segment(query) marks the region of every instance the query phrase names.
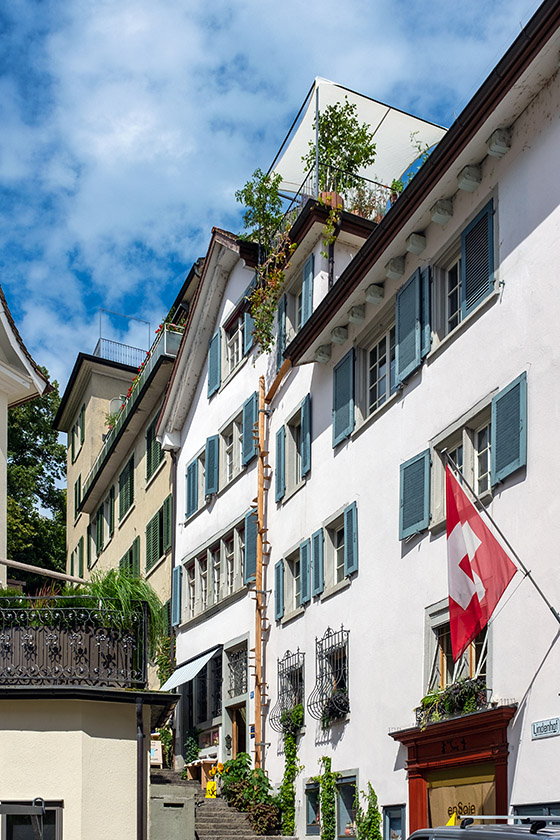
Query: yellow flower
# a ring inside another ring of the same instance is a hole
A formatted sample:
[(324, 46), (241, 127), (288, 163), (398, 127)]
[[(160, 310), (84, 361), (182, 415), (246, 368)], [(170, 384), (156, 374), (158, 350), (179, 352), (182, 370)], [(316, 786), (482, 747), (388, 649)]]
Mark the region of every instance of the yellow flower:
[(222, 774), (224, 767), (223, 763), (219, 762), (218, 761), (217, 769), (219, 774)]
[(213, 778), (216, 774), (217, 770), (215, 766), (212, 766), (209, 771), (209, 775)]

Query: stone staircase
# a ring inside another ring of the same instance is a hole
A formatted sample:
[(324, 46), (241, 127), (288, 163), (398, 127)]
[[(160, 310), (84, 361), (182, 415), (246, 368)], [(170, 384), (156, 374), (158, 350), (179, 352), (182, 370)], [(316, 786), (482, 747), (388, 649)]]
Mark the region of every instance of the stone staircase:
[(201, 797), (196, 799), (195, 814), (195, 832), (197, 840), (297, 840), (297, 838), (283, 838), (277, 835), (272, 838), (268, 838), (255, 834), (246, 815), (229, 807), (223, 798), (205, 799)]

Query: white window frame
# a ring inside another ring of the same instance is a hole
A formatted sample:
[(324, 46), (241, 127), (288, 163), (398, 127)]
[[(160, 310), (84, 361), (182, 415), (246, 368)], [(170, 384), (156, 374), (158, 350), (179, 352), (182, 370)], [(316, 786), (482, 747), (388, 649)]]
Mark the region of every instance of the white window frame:
[[(324, 563), (325, 593), (340, 584), (343, 584), (346, 580), (344, 573), (344, 507), (341, 511), (336, 513), (323, 527), (324, 533)], [(342, 544), (337, 544), (340, 540), (339, 534), (342, 533)]]
[(285, 498), (291, 494), (305, 482), (305, 478), (302, 475), (302, 446), (303, 442), (302, 431), (302, 408), (300, 405), (297, 410), (288, 420), (285, 425), (286, 430), (285, 451), (285, 477), (286, 489)]
[(223, 328), (223, 338), (225, 370), (225, 379), (229, 378), (237, 369), (244, 359), (244, 313), (240, 313), (228, 328)]
[(285, 556), (284, 561), (285, 576), (284, 579), (284, 597), (285, 617), (299, 610), (302, 606), (301, 601), (301, 567), (299, 545), (298, 548)]
[[(219, 484), (221, 490), (232, 482), (243, 470), (242, 457), (243, 429), (243, 413), (241, 410), (230, 420), (224, 426), (219, 433), (221, 439), (220, 444), (220, 469)], [(231, 440), (231, 444), (227, 444), (228, 436)]]
[[(484, 676), (488, 682), (491, 671), (491, 649), (492, 637), (491, 626), (488, 625), (468, 647), (451, 671), (449, 678), (441, 673), (441, 664), (438, 668), (438, 657), (441, 663), (441, 653), (439, 638), (439, 634), (449, 626), (449, 608), (448, 599), (444, 599), (427, 608), (425, 612), (425, 654), (424, 683), (425, 695), (433, 690), (442, 689), (460, 679)], [(476, 653), (477, 649), (483, 660), (477, 672)]]
[[(356, 338), (355, 401), (355, 432), (361, 425), (381, 412), (396, 399), (398, 392), (396, 381), (396, 339), (395, 298), (391, 298), (373, 322), (369, 324)], [(387, 349), (390, 354), (390, 334), (393, 329), (395, 333), (395, 357), (394, 368), (395, 386), (391, 389), (391, 371), (390, 358), (387, 372), (386, 387), (386, 395), (383, 401), (370, 411), (369, 406), (369, 355), (371, 350), (385, 338)]]
[(303, 303), (303, 266), (299, 273), (286, 291), (286, 345), (290, 342), (300, 330), (302, 325)]
[[(431, 459), (431, 494), (430, 507), (431, 513), (430, 530), (441, 530), (445, 524), (445, 468), (447, 460), (446, 455), (456, 449), (460, 444), (463, 448), (463, 461), (462, 472), (467, 482), (478, 493), (478, 482), (477, 463), (478, 459), (477, 436), (481, 429), (490, 425), (492, 396), (499, 391), (495, 388), (491, 393), (478, 402), (472, 409), (464, 414), (430, 441)], [(492, 487), (488, 480), (488, 488), (479, 496), (485, 505), (492, 499)], [(490, 461), (490, 434), (486, 451), (488, 455), (488, 470)]]

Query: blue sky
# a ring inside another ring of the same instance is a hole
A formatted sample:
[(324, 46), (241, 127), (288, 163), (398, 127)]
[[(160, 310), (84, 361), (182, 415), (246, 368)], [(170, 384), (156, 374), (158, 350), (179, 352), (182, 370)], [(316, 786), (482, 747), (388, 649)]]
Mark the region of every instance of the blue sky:
[[(92, 352), (99, 335), (99, 307), (148, 320), (155, 331), (195, 258), (205, 253), (213, 224), (239, 232), (241, 211), (233, 196), (257, 166), (267, 170), (315, 76), (321, 76), (448, 127), (540, 4), (531, 0), (457, 1), (443, 0), (313, 0), (272, 3), (267, 0), (55, 0), (11, 0), (0, 8), (0, 280), (23, 338), (33, 355), (64, 387), (78, 351)], [(113, 337), (137, 346), (146, 344), (146, 326), (123, 320)], [(105, 317), (105, 336), (111, 323)]]

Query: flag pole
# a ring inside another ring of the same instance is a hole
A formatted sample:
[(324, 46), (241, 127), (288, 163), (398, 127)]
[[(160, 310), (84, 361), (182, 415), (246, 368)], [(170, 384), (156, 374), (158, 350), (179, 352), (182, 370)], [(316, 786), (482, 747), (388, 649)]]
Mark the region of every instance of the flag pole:
[(454, 472), (460, 477), (462, 481), (490, 521), (494, 528), (510, 551), (527, 578), (528, 578), (552, 613), (556, 620), (560, 625), (560, 615), (551, 603), (533, 577), (531, 572), (525, 565), (503, 532), (497, 524), (482, 501), (457, 465), (445, 450), (444, 454), (447, 462)]

